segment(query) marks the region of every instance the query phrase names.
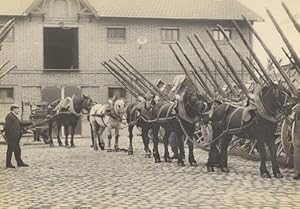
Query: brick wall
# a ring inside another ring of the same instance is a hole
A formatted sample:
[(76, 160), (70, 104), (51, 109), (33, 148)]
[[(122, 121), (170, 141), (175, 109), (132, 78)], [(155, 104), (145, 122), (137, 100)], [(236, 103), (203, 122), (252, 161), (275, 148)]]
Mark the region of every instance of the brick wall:
[[(81, 87), (83, 92), (89, 95), (97, 102), (107, 102), (108, 86), (116, 86), (115, 79), (103, 69), (99, 62), (112, 58), (120, 53), (125, 57), (140, 71), (152, 81), (156, 78), (160, 78), (167, 83), (171, 83), (175, 75), (184, 73), (173, 56), (167, 44), (161, 43), (161, 27), (177, 27), (179, 30), (179, 40), (185, 50), (195, 65), (201, 65), (196, 55), (187, 41), (186, 37), (197, 33), (205, 43), (208, 51), (218, 60), (222, 60), (205, 32), (204, 27), (207, 27), (212, 30), (216, 28), (216, 24), (220, 24), (226, 28), (232, 28), (231, 22), (222, 21), (195, 21), (173, 20), (132, 19), (116, 18), (103, 18), (99, 20), (85, 18), (81, 18), (78, 24), (79, 32), (79, 72), (45, 72), (43, 68), (43, 27), (47, 25), (47, 22), (43, 22), (41, 17), (34, 17), (30, 20), (29, 18), (17, 18), (15, 22), (15, 38), (13, 42), (4, 42), (0, 57), (0, 63), (10, 58), (12, 64), (16, 64), (19, 68), (13, 71), (2, 80), (0, 82), (0, 86), (13, 86), (15, 90), (15, 102), (20, 103), (23, 97), (28, 96), (33, 100), (41, 100), (40, 89), (43, 86), (77, 85)], [(126, 29), (126, 41), (122, 43), (117, 43), (108, 42), (106, 38), (107, 30), (108, 26), (124, 26)], [(241, 72), (241, 64), (226, 42), (219, 42), (222, 48), (236, 69)], [(232, 38), (242, 54), (248, 56), (248, 52), (239, 39), (238, 35), (233, 29), (232, 34)], [(146, 36), (148, 41), (141, 49), (136, 39), (141, 36)], [(243, 32), (249, 41), (249, 32), (245, 25), (241, 24)], [(129, 96), (127, 97), (128, 102), (133, 102), (136, 100)], [(2, 120), (3, 105), (0, 103), (1, 118)], [(0, 17), (0, 24), (8, 20)], [(209, 62), (203, 52), (199, 49), (204, 58)], [(186, 67), (189, 68), (188, 64), (185, 62)]]

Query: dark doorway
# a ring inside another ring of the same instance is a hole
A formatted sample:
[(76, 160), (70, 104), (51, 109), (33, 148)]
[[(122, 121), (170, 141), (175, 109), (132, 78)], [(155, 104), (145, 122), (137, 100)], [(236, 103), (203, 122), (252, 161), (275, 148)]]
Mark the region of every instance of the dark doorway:
[(78, 28), (70, 28), (66, 29), (58, 28), (44, 28), (44, 69), (79, 69), (78, 62)]

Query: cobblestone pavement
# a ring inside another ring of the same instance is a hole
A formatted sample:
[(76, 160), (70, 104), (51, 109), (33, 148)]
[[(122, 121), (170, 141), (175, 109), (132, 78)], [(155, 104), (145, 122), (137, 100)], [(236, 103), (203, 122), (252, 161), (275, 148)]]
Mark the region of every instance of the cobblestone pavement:
[[(195, 156), (200, 166), (192, 167), (187, 164), (185, 167), (178, 167), (176, 162), (155, 164), (153, 158), (144, 158), (141, 139), (137, 136), (134, 141), (135, 155), (130, 157), (124, 152), (117, 152), (95, 151), (89, 147), (91, 139), (75, 139), (76, 148), (52, 147), (43, 144), (27, 145), (22, 147), (23, 160), (31, 166), (26, 168), (6, 169), (4, 161), (6, 149), (6, 145), (0, 145), (0, 208), (54, 208), (128, 208), (132, 209), (139, 208), (251, 208), (300, 208), (300, 182), (292, 179), (292, 170), (282, 169), (284, 179), (261, 179), (259, 175), (259, 162), (249, 161), (230, 155), (229, 164), (231, 171), (228, 175), (218, 171), (214, 173), (206, 173), (205, 163), (207, 159), (207, 152), (197, 149), (195, 151)], [(121, 148), (127, 148), (128, 142), (127, 137), (121, 137)]]

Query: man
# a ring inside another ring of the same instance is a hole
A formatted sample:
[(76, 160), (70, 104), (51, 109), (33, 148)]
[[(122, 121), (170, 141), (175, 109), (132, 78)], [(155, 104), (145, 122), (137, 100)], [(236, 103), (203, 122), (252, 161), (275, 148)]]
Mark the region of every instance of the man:
[(293, 139), (294, 145), (294, 166), (295, 174), (293, 178), (296, 180), (299, 180), (300, 178), (300, 111), (298, 108), (298, 112), (295, 113), (295, 117), (294, 132), (294, 141)]
[(13, 166), (11, 162), (12, 154), (14, 151), (15, 158), (17, 162), (18, 167), (27, 167), (28, 165), (23, 162), (21, 158), (21, 149), (19, 144), (22, 134), (22, 126), (27, 124), (22, 123), (18, 118), (17, 116), (19, 112), (19, 106), (16, 104), (14, 104), (10, 106), (10, 113), (8, 113), (5, 119), (5, 123), (4, 130), (8, 145), (7, 149), (6, 158), (6, 168), (15, 168), (15, 166)]

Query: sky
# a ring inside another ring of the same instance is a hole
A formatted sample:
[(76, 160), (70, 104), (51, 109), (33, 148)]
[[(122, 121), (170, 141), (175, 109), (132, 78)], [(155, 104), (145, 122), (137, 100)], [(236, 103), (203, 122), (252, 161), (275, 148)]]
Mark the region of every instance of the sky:
[[(275, 27), (267, 14), (265, 9), (268, 8), (271, 12), (281, 27), (288, 39), (299, 56), (300, 56), (300, 34), (295, 28), (282, 6), (281, 3), (283, 1), (287, 6), (296, 19), (300, 25), (300, 0), (239, 0), (243, 4), (255, 12), (263, 18), (265, 22), (255, 22), (254, 26), (258, 33), (266, 44), (270, 49), (275, 56), (279, 58), (283, 58), (283, 63), (288, 63), (287, 59), (281, 49), (285, 45)], [(268, 57), (258, 41), (254, 38), (254, 49), (257, 54), (266, 65), (267, 62), (267, 57)]]

